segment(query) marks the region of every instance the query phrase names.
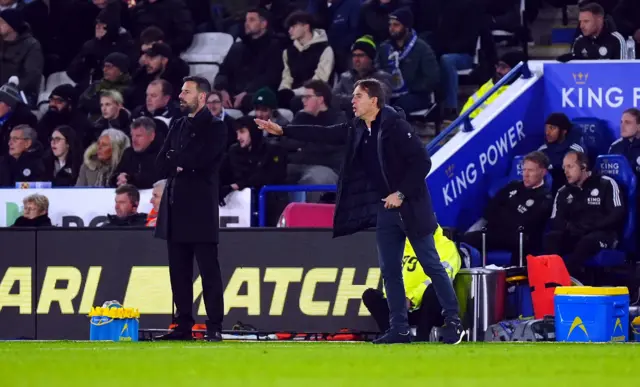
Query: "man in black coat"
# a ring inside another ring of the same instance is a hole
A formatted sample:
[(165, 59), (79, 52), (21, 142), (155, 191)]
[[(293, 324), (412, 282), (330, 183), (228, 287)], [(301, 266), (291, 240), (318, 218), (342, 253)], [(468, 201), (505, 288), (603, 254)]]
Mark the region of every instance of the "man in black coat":
[(390, 331), (373, 343), (379, 344), (406, 343), (411, 341), (407, 313), (407, 305), (402, 276), (402, 260), (405, 238), (409, 239), (426, 274), (431, 278), (445, 317), (444, 343), (457, 344), (463, 339), (465, 334), (458, 316), (458, 304), (454, 290), (436, 250), (433, 235), (437, 227), (430, 196), (425, 179), (431, 167), (430, 158), (420, 140), (413, 134), (410, 126), (402, 116), (392, 108), (384, 105), (384, 87), (378, 80), (367, 79), (356, 82), (352, 102), (356, 118), (346, 123), (327, 127), (313, 126), (288, 126), (283, 128), (269, 121), (255, 119), (258, 126), (274, 135), (283, 135), (301, 140), (347, 145), (339, 180), (334, 221), (334, 237), (348, 235), (370, 227), (376, 227), (379, 261), (390, 310)]
[(30, 182), (43, 181), (45, 177), (44, 165), (42, 159), (43, 147), (37, 140), (37, 135), (35, 130), (27, 125), (20, 125), (13, 128), (10, 134), (9, 145), (9, 154), (0, 159), (0, 187), (9, 187), (13, 188), (17, 182)]
[(175, 321), (178, 325), (172, 332), (160, 338), (166, 340), (191, 340), (194, 321), (192, 313), (193, 299), (193, 258), (195, 254), (202, 280), (204, 302), (208, 318), (206, 339), (210, 341), (220, 341), (223, 316), (223, 289), (220, 269), (218, 261), (219, 203), (218, 197), (219, 169), (227, 143), (227, 130), (223, 122), (213, 117), (206, 107), (206, 99), (211, 90), (209, 82), (201, 77), (186, 77), (179, 100), (182, 111), (189, 114), (173, 122), (166, 140), (158, 156), (158, 167), (167, 180), (159, 210), (154, 237), (167, 240), (171, 283), (176, 312)]
[(130, 126), (131, 147), (127, 148), (124, 152), (114, 174), (111, 184), (118, 187), (127, 184), (133, 185), (139, 189), (150, 189), (156, 181), (160, 180), (158, 171), (156, 165), (156, 159), (162, 145), (156, 134), (156, 124), (153, 118), (146, 117), (140, 117), (132, 122)]

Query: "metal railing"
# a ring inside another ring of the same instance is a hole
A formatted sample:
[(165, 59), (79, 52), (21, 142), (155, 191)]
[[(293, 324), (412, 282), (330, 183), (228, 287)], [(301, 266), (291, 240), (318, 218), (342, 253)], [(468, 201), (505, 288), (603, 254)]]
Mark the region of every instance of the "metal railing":
[(336, 192), (336, 185), (275, 185), (271, 186), (267, 185), (262, 188), (259, 193), (258, 202), (259, 227), (266, 227), (267, 193), (272, 192)]
[(455, 120), (444, 130), (427, 145), (427, 150), (431, 156), (439, 150), (446, 143), (445, 139), (458, 127), (462, 125), (464, 132), (469, 132), (474, 129), (470, 116), (476, 109), (480, 107), (494, 94), (502, 87), (521, 76), (525, 79), (531, 78), (532, 74), (526, 62), (522, 62), (517, 65), (485, 94), (480, 98), (466, 111)]

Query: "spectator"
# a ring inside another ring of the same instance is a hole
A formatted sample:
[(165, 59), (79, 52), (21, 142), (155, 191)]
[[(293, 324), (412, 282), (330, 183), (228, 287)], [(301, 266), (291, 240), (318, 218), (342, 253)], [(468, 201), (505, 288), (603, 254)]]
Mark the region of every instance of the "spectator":
[(255, 108), (255, 117), (259, 119), (270, 120), (282, 126), (289, 124), (289, 121), (281, 115), (277, 108), (277, 97), (270, 88), (262, 88), (254, 94), (253, 104)]
[(161, 137), (164, 138), (168, 132), (171, 122), (182, 115), (175, 101), (172, 96), (173, 92), (173, 88), (170, 83), (162, 79), (152, 81), (147, 87), (146, 96), (146, 103), (137, 107), (132, 113), (131, 118), (148, 117), (153, 118), (156, 124), (156, 134)]
[(629, 59), (636, 59), (640, 58), (638, 53), (640, 50), (640, 2), (633, 0), (621, 0), (613, 12), (613, 18), (618, 29), (623, 38), (632, 36), (636, 43), (636, 58), (626, 58)]
[[(293, 184), (308, 185), (329, 185), (336, 184), (344, 152), (344, 146), (305, 142), (281, 136), (279, 144), (288, 152), (287, 181)], [(294, 118), (291, 125), (309, 125), (328, 126), (343, 123), (347, 121), (346, 117), (343, 112), (330, 108), (331, 102), (331, 90), (323, 81), (308, 81), (304, 86), (305, 90), (303, 96), (304, 110), (298, 113)], [(321, 193), (306, 194), (309, 201), (316, 202), (321, 198)]]
[(391, 75), (375, 68), (374, 62), (376, 54), (376, 45), (370, 36), (364, 36), (356, 41), (351, 48), (352, 56), (352, 69), (345, 72), (340, 75), (339, 83), (333, 88), (333, 94), (334, 106), (352, 115), (352, 94), (355, 88), (355, 83), (361, 79), (372, 78), (379, 80), (386, 87), (385, 94), (390, 95), (391, 87)]
[(132, 122), (130, 127), (131, 139), (131, 147), (126, 149), (123, 154), (122, 158), (114, 174), (114, 178), (111, 185), (120, 186), (127, 184), (131, 184), (141, 189), (147, 189), (152, 187), (153, 183), (159, 179), (159, 173), (155, 165), (156, 159), (162, 145), (157, 139), (155, 131), (156, 127), (153, 119), (146, 117), (141, 117)]
[(436, 88), (440, 79), (437, 60), (430, 46), (417, 36), (416, 32), (412, 29), (413, 23), (413, 15), (410, 9), (405, 7), (398, 9), (390, 14), (389, 30), (391, 39), (383, 43), (378, 52), (377, 62), (380, 69), (392, 75), (392, 88), (391, 103), (400, 107), (407, 113), (427, 108), (430, 102), (430, 95)]
[(44, 165), (41, 159), (43, 148), (37, 139), (37, 134), (35, 130), (27, 125), (20, 125), (13, 128), (10, 135), (9, 146), (9, 154), (3, 157), (0, 163), (0, 187), (15, 187), (16, 182), (23, 182), (44, 181)]
[(108, 187), (110, 182), (115, 175), (116, 168), (120, 162), (125, 149), (130, 146), (130, 140), (125, 133), (117, 129), (108, 129), (103, 131), (97, 142), (88, 147), (84, 154), (84, 161), (80, 169), (76, 187)]
[(247, 12), (244, 27), (245, 34), (231, 48), (224, 60), (219, 72), (214, 81), (214, 89), (221, 91), (223, 107), (239, 109), (246, 113), (252, 110), (252, 99), (255, 92), (264, 87), (277, 88), (281, 80), (283, 65), (280, 55), (282, 49), (278, 40), (269, 29), (268, 18), (266, 11), (259, 9), (254, 9)]
[(549, 168), (553, 181), (552, 193), (555, 195), (559, 188), (567, 183), (565, 175), (563, 171), (563, 160), (567, 152), (571, 150), (579, 152), (585, 152), (581, 144), (580, 133), (572, 130), (572, 124), (568, 117), (562, 113), (552, 113), (547, 119), (545, 123), (545, 144), (541, 146), (538, 150), (546, 154), (550, 161)]
[(52, 225), (51, 221), (48, 215), (49, 201), (47, 197), (40, 194), (33, 194), (23, 198), (23, 215), (17, 218), (15, 222), (11, 227), (51, 227)]
[(231, 116), (227, 114), (223, 106), (223, 97), (221, 91), (213, 90), (207, 98), (207, 107), (211, 114), (224, 122), (228, 132), (227, 141), (227, 148), (233, 144), (236, 140), (235, 120)]
[(459, 86), (457, 71), (472, 69), (474, 65), (474, 60), (478, 39), (480, 34), (481, 14), (473, 0), (447, 0), (441, 4), (441, 13), (437, 28), (431, 41), (439, 60), (444, 96), (444, 118), (456, 119), (458, 111), (458, 90)]
[(2, 43), (0, 46), (0, 84), (4, 84), (8, 82), (11, 76), (17, 76), (20, 84), (30, 104), (35, 104), (38, 95), (43, 72), (44, 62), (42, 51), (40, 44), (32, 35), (29, 26), (24, 21), (21, 12), (15, 9), (6, 9), (0, 13), (0, 39)]
[(0, 87), (0, 157), (7, 154), (10, 134), (12, 129), (19, 125), (27, 125), (33, 127), (37, 126), (37, 118), (30, 110), (21, 96), (18, 86), (18, 78), (14, 76), (10, 78), (8, 83)]
[(290, 38), (294, 41), (292, 46), (283, 51), (283, 57), (284, 69), (282, 75), (282, 80), (279, 87), (279, 105), (286, 108), (290, 106), (293, 97), (302, 95), (304, 91), (304, 83), (310, 80), (320, 80), (326, 82), (330, 81), (334, 67), (334, 54), (332, 49), (329, 45), (325, 31), (320, 29), (311, 29), (312, 18), (310, 14), (297, 10), (288, 17), (286, 23)]
[(43, 157), (45, 180), (51, 181), (53, 187), (71, 187), (75, 186), (78, 176), (80, 167), (82, 163), (82, 148), (80, 148), (80, 143), (73, 128), (69, 126), (63, 125), (55, 128), (51, 136), (50, 142), (50, 147)]
[(287, 39), (287, 31), (285, 25), (286, 18), (297, 9), (291, 0), (260, 0), (258, 6), (260, 8), (267, 10), (270, 16), (269, 21), (270, 28), (278, 38), (282, 37)]
[(93, 133), (88, 144), (84, 144), (87, 146), (95, 141), (104, 130), (111, 128), (118, 129), (129, 135), (129, 125), (131, 121), (130, 114), (123, 106), (123, 100), (122, 96), (118, 91), (112, 90), (106, 90), (101, 93), (100, 102), (102, 115), (94, 124)]
[(337, 74), (347, 70), (347, 64), (350, 48), (358, 36), (361, 11), (361, 0), (309, 0), (308, 5), (308, 12), (315, 16), (319, 21), (318, 27), (326, 31), (329, 43), (334, 51), (335, 57), (335, 67)]
[(130, 11), (134, 38), (140, 36), (142, 31), (151, 26), (156, 26), (161, 30), (167, 38), (166, 43), (170, 46), (175, 53), (180, 53), (186, 50), (192, 43), (194, 32), (194, 25), (191, 14), (183, 1), (177, 0), (140, 0)]
[(570, 151), (564, 156), (563, 167), (566, 177), (567, 184), (560, 188), (555, 198), (551, 218), (551, 231), (545, 236), (544, 247), (547, 254), (558, 254), (562, 256), (570, 274), (585, 283), (580, 274), (584, 263), (603, 248), (615, 248), (626, 219), (626, 204), (617, 183), (612, 178), (594, 173), (589, 170), (587, 157), (583, 152)]
[[(151, 26), (144, 29), (141, 33), (140, 38), (141, 46), (140, 51), (141, 53), (145, 52), (151, 48), (155, 43), (165, 43), (165, 35), (162, 30), (155, 26)], [(188, 65), (180, 57), (178, 53), (172, 57), (175, 62), (179, 62), (176, 67), (180, 68)], [(145, 66), (145, 58), (142, 54), (139, 58), (139, 66)], [(173, 48), (171, 53), (174, 53)]]
[(367, 0), (362, 6), (359, 25), (361, 33), (365, 35), (370, 35), (377, 46), (389, 38), (389, 15), (399, 8), (407, 5), (407, 0)]
[(230, 147), (228, 155), (228, 166), (222, 170), (229, 175), (227, 184), (221, 185), (219, 198), (221, 205), (225, 205), (225, 196), (234, 191), (240, 191), (246, 188), (252, 188), (256, 200), (263, 185), (278, 184), (284, 184), (286, 173), (286, 157), (281, 148), (263, 141), (263, 134), (251, 117), (245, 116), (236, 121), (237, 136), (237, 142)]
[(173, 92), (172, 97), (177, 98), (177, 95), (182, 85), (182, 79), (189, 75), (189, 67), (185, 62), (176, 60), (172, 53), (171, 49), (166, 43), (153, 43), (152, 47), (142, 52), (142, 60), (143, 64), (133, 76), (133, 95), (129, 104), (134, 107), (138, 106), (144, 103), (145, 99), (145, 95), (148, 85), (155, 80), (165, 80), (171, 84)]
[[(474, 93), (467, 101), (463, 107), (460, 114), (462, 115), (468, 110), (481, 98), (487, 93), (505, 76), (518, 64), (526, 59), (523, 53), (518, 51), (504, 53), (495, 66), (495, 72), (492, 78), (482, 85), (479, 90)], [(498, 98), (503, 92), (507, 90), (510, 84), (518, 78), (514, 78), (514, 80), (504, 85), (493, 93), (484, 103), (470, 114), (470, 118), (473, 119)]]
[(623, 155), (629, 162), (629, 164), (634, 171), (637, 178), (640, 179), (640, 110), (636, 108), (630, 108), (625, 110), (621, 118), (620, 131), (621, 138), (613, 142), (609, 149), (609, 154), (616, 154)]
[(610, 26), (605, 23), (605, 16), (604, 9), (598, 3), (588, 3), (580, 6), (579, 20), (581, 33), (574, 41), (570, 53), (561, 55), (558, 60), (564, 62), (576, 59), (583, 60), (626, 59), (626, 48), (624, 38)]
[[(549, 159), (544, 153), (537, 151), (525, 156), (523, 164), (523, 179), (511, 182), (501, 189), (489, 202), (485, 210), (484, 218), (487, 222), (486, 227), (486, 251), (506, 250), (511, 252), (511, 266), (518, 266), (520, 254), (519, 247), (519, 227), (524, 227), (523, 250), (523, 257), (534, 252), (541, 242), (544, 229), (552, 209), (552, 198), (549, 187), (544, 184), (544, 178), (547, 173)], [(482, 231), (465, 232), (462, 241), (482, 251)]]
[(86, 42), (67, 68), (67, 73), (73, 81), (85, 87), (95, 80), (102, 79), (103, 75), (104, 60), (109, 54), (117, 52), (127, 55), (130, 60), (136, 57), (136, 49), (131, 34), (121, 27), (120, 12), (120, 4), (116, 1), (112, 1), (104, 8), (99, 13), (95, 23), (95, 33), (94, 37)]
[(146, 225), (148, 227), (156, 227), (157, 217), (165, 186), (166, 186), (166, 179), (157, 181), (153, 184), (152, 195), (150, 202), (153, 206), (152, 209), (148, 215)]
[(125, 184), (116, 188), (115, 205), (116, 215), (107, 214), (107, 220), (101, 227), (137, 227), (146, 226), (147, 213), (138, 213), (137, 211), (140, 200), (140, 194), (137, 188), (130, 184)]
[(42, 144), (48, 143), (54, 130), (60, 126), (67, 125), (74, 129), (75, 137), (83, 144), (86, 135), (90, 134), (93, 130), (93, 126), (86, 116), (74, 108), (77, 104), (78, 94), (75, 88), (69, 84), (63, 84), (54, 88), (49, 97), (49, 108), (38, 123), (36, 128), (39, 140)]
[(101, 112), (101, 93), (106, 90), (113, 90), (118, 91), (125, 102), (129, 96), (131, 82), (131, 78), (128, 72), (129, 65), (129, 61), (127, 56), (121, 53), (112, 53), (105, 58), (103, 70), (104, 78), (91, 84), (80, 97), (79, 102), (79, 109), (88, 114), (93, 121), (97, 120)]

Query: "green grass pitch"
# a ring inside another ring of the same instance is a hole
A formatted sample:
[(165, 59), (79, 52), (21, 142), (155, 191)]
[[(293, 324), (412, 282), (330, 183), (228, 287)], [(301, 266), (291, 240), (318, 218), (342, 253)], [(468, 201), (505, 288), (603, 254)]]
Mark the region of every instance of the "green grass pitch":
[(320, 386), (337, 387), (380, 386), (393, 387), (408, 386), (485, 387), (511, 386), (637, 386), (640, 375), (640, 346), (631, 344), (578, 345), (549, 343), (539, 344), (463, 344), (456, 346), (422, 344), (375, 346), (369, 343), (330, 343), (270, 342), (248, 343), (226, 341), (222, 343), (157, 343), (35, 342), (0, 342), (0, 385), (8, 387), (25, 386), (228, 386), (288, 386), (303, 387)]

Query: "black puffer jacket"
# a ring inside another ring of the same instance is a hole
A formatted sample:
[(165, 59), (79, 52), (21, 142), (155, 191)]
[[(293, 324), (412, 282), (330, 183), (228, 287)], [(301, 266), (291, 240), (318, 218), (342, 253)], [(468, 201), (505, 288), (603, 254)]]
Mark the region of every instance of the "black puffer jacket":
[(45, 181), (46, 179), (43, 161), (42, 160), (43, 146), (36, 140), (32, 146), (17, 159), (10, 155), (5, 155), (0, 163), (0, 187), (15, 187), (15, 182), (26, 182)]
[(131, 147), (126, 149), (112, 179), (111, 185), (115, 187), (117, 180), (117, 176), (122, 173), (127, 174), (127, 183), (132, 184), (139, 189), (147, 189), (152, 188), (153, 184), (160, 179), (160, 174), (156, 165), (156, 159), (162, 145), (162, 143), (156, 138), (147, 149), (141, 152), (137, 152)]
[(121, 218), (111, 214), (107, 215), (107, 221), (100, 227), (142, 227), (146, 226), (147, 216), (149, 214), (143, 213), (137, 213), (123, 218)]
[(15, 222), (11, 227), (51, 227), (52, 225), (51, 221), (47, 214), (44, 214), (33, 219), (29, 219), (22, 216), (18, 217)]
[(139, 38), (141, 32), (148, 27), (155, 26), (159, 28), (164, 32), (166, 39), (166, 43), (170, 45), (173, 51), (176, 55), (186, 50), (190, 45), (193, 39), (194, 31), (194, 25), (191, 14), (183, 1), (179, 0), (158, 0), (151, 4), (148, 0), (140, 0), (130, 11), (132, 22), (131, 28), (133, 32), (134, 38)]

